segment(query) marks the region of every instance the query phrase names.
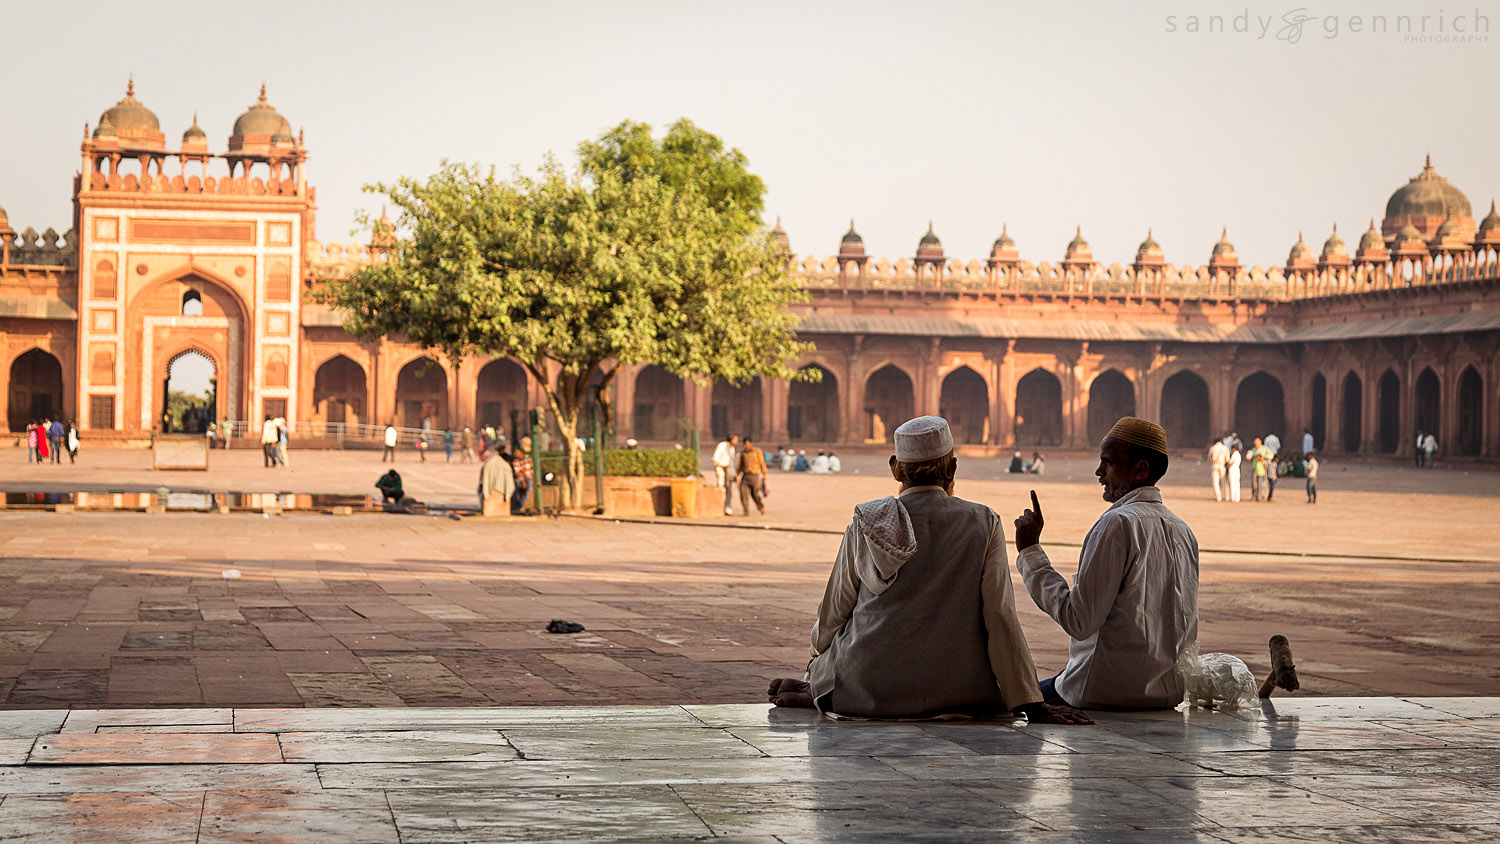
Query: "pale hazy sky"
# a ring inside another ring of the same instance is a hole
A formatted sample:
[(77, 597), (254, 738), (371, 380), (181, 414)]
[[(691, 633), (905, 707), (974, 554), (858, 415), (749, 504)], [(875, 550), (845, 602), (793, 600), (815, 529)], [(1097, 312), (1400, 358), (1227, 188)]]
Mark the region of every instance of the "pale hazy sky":
[[(6, 4), (0, 35), (8, 86), (0, 129), (0, 200), (16, 226), (67, 228), (81, 130), (122, 96), (128, 73), (175, 148), (195, 109), (215, 151), (223, 151), (233, 121), (266, 81), (272, 103), (307, 135), (321, 240), (349, 240), (357, 207), (379, 211), (380, 199), (359, 192), (366, 182), (429, 174), (444, 157), (530, 170), (549, 149), (569, 161), (577, 143), (628, 117), (661, 126), (685, 115), (742, 149), (769, 186), (768, 217), (781, 216), (798, 254), (831, 255), (852, 215), (872, 255), (910, 256), (931, 217), (950, 257), (982, 258), (1006, 221), (1025, 259), (1057, 261), (1079, 222), (1099, 261), (1128, 263), (1150, 226), (1170, 262), (1202, 264), (1225, 223), (1244, 263), (1281, 264), (1301, 228), (1316, 250), (1336, 220), (1350, 244), (1431, 151), (1436, 168), (1467, 193), (1478, 218), (1500, 188), (1494, 73), (1500, 54), (1500, 3), (1344, 2), (867, 2), (285, 2), (250, 3)], [(1400, 33), (1369, 33), (1371, 15), (1406, 16), (1433, 37), (1480, 30), (1478, 42), (1412, 41)], [(1191, 16), (1220, 15), (1227, 32), (1190, 32)], [(1286, 21), (1308, 14), (1299, 41)]]

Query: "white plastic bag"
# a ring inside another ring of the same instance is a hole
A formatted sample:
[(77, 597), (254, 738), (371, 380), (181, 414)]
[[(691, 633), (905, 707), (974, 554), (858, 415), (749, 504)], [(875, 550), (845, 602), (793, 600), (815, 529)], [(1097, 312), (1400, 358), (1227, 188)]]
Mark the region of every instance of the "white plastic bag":
[(1183, 705), (1231, 711), (1246, 707), (1254, 707), (1256, 703), (1256, 683), (1253, 675), (1245, 663), (1232, 655), (1221, 653), (1198, 654), (1196, 644), (1191, 646), (1178, 658), (1178, 670), (1184, 677), (1185, 691)]

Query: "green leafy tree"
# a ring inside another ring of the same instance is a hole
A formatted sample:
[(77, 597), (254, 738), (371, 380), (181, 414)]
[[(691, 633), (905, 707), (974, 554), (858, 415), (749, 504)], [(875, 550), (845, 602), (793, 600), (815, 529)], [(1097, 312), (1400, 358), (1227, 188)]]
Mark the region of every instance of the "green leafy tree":
[(754, 377), (807, 378), (791, 365), (810, 346), (795, 339), (796, 318), (786, 307), (805, 298), (759, 216), (765, 185), (747, 170), (743, 154), (683, 119), (658, 140), (647, 125), (628, 121), (579, 147), (579, 167), (571, 173), (551, 158), (534, 174), (501, 179), (472, 165), (448, 163), (425, 181), (406, 179), (366, 188), (385, 195), (401, 214), (393, 234), (386, 259), (326, 285), (319, 297), (346, 314), (346, 331), (366, 340), (391, 335), (441, 353), (455, 364), (467, 354), (510, 355), (543, 385), (566, 449), (565, 500), (573, 508), (582, 504), (583, 453), (575, 446), (581, 412), (595, 391), (609, 419), (606, 388), (623, 366), (651, 362), (680, 376), (743, 383)]

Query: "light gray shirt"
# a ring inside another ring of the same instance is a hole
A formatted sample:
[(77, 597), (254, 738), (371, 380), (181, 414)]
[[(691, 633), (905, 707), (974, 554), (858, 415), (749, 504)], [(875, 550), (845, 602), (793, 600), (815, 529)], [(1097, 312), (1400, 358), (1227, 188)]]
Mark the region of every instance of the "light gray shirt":
[(1017, 566), (1036, 605), (1054, 619), (1070, 637), (1069, 662), (1055, 682), (1057, 694), (1073, 706), (1102, 706), (1128, 708), (1167, 708), (1183, 700), (1183, 683), (1175, 668), (1179, 653), (1196, 642), (1198, 620), (1199, 553), (1196, 538), (1186, 524), (1162, 504), (1160, 489), (1150, 485), (1133, 490), (1112, 505), (1097, 521), (1085, 539), (1077, 573), (1071, 586), (1054, 568), (1039, 543), (1018, 554)]

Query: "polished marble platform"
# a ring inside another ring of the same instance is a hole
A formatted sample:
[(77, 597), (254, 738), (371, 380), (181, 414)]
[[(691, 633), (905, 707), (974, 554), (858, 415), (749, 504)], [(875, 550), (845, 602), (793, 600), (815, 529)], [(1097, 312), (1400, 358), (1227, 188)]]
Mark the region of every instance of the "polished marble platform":
[(1025, 722), (883, 723), (821, 720), (815, 713), (750, 705), (495, 708), (26, 710), (0, 711), (0, 842), (393, 842), (629, 841), (822, 842), (864, 841), (1209, 842), (1479, 842), (1500, 840), (1500, 698), (1285, 698), (1246, 712), (1100, 713), (1095, 727), (1032, 726)]

